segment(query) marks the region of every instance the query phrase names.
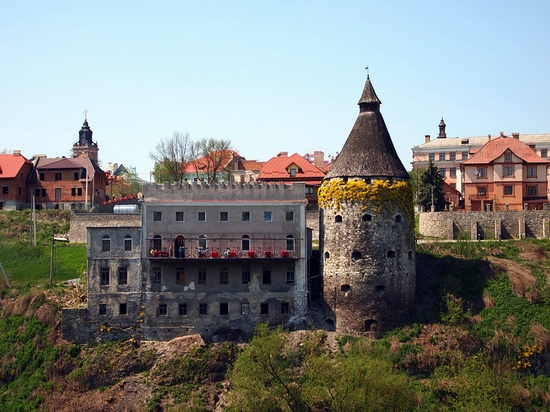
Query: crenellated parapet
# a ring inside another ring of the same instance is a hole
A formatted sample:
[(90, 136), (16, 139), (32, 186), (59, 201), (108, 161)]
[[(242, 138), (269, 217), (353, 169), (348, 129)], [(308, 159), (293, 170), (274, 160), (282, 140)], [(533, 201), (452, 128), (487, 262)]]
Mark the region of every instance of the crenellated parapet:
[(143, 202), (168, 201), (227, 201), (231, 200), (262, 201), (280, 200), (295, 201), (304, 201), (305, 197), (305, 184), (296, 182), (290, 184), (280, 183), (242, 183), (227, 184), (223, 183), (217, 184), (209, 184), (202, 182), (194, 182), (172, 183), (167, 182), (163, 184), (149, 183), (143, 185)]

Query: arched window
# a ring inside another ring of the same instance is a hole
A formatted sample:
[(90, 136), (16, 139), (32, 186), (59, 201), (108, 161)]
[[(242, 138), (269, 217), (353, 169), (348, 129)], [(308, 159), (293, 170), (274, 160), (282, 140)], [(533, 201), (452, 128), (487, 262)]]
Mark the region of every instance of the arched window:
[(338, 223), (342, 222), (342, 216), (340, 215), (336, 215), (335, 218), (335, 222)]
[(288, 235), (286, 238), (286, 250), (289, 251), (294, 251), (295, 244), (293, 235)]
[(395, 222), (397, 223), (401, 223), (402, 221), (402, 216), (398, 214), (395, 217)]
[(408, 253), (408, 258), (411, 259), (413, 258), (413, 253), (414, 252), (410, 251)]
[(325, 252), (324, 255), (325, 259), (329, 259), (330, 257), (330, 253), (329, 252)]
[(203, 249), (204, 250), (208, 249), (207, 248), (207, 239), (206, 235), (200, 235), (198, 241), (198, 247)]
[(111, 250), (111, 240), (110, 236), (106, 235), (104, 235), (102, 239), (102, 251), (107, 252)]
[(161, 250), (162, 248), (162, 239), (160, 235), (156, 235), (153, 237), (152, 248), (155, 250)]
[(362, 215), (362, 221), (365, 222), (370, 221), (372, 220), (372, 216), (369, 214), (366, 214)]
[(387, 252), (387, 257), (390, 258), (394, 258), (396, 257), (396, 253), (395, 251), (391, 251), (391, 250)]
[(357, 259), (361, 259), (361, 252), (357, 251), (354, 251), (352, 254), (352, 259), (357, 260)]
[(247, 235), (243, 235), (241, 239), (241, 250), (244, 251), (249, 251), (250, 249), (250, 237)]
[(350, 285), (346, 284), (342, 285), (341, 286), (341, 291), (345, 293), (350, 291), (351, 288)]
[(133, 249), (133, 240), (131, 236), (130, 235), (126, 235), (124, 238), (124, 250), (127, 251), (132, 251)]

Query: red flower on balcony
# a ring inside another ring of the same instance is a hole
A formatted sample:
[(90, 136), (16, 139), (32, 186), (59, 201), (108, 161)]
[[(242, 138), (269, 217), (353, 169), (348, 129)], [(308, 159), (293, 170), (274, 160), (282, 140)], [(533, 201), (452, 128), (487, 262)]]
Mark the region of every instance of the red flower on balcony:
[(265, 257), (269, 257), (268, 258), (272, 256), (272, 252), (270, 251), (264, 251), (264, 253)]
[(255, 252), (251, 250), (252, 251), (248, 251), (248, 257), (254, 257), (256, 256)]
[(290, 253), (289, 252), (285, 250), (286, 251), (282, 251), (281, 253), (281, 257), (289, 257), (290, 255)]
[(211, 253), (211, 257), (214, 258), (218, 258), (219, 256), (218, 252), (214, 251)]

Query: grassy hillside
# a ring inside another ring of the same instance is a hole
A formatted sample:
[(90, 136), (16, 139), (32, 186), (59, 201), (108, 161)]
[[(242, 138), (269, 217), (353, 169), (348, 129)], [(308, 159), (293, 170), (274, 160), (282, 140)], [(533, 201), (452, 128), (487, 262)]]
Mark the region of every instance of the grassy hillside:
[[(205, 411), (221, 410), (236, 411), (544, 411), (550, 410), (550, 241), (529, 239), (503, 242), (459, 242), (420, 244), (417, 248), (417, 291), (415, 308), (411, 318), (379, 340), (337, 335), (320, 330), (290, 332), (259, 325), (254, 339), (244, 346), (231, 343), (205, 344), (199, 336), (190, 336), (167, 342), (139, 342), (133, 339), (102, 344), (75, 345), (60, 338), (60, 309), (65, 303), (82, 300), (82, 291), (66, 285), (51, 288), (25, 287), (0, 290), (0, 410)], [(3, 233), (22, 233), (22, 237), (0, 236), (0, 261), (9, 263), (11, 277), (21, 268), (18, 282), (42, 285), (49, 275), (34, 275), (30, 265), (42, 258), (25, 245), (24, 223), (27, 218), (22, 218), (20, 230), (2, 222)], [(63, 217), (45, 214), (43, 222), (46, 231), (66, 232)], [(59, 264), (58, 271), (68, 277), (77, 277), (82, 262), (75, 258)], [(47, 235), (42, 235), (43, 244), (47, 273), (49, 269)], [(5, 247), (19, 246), (10, 254), (28, 253), (12, 261)], [(67, 253), (59, 244), (59, 254)], [(7, 221), (6, 213), (0, 219)]]

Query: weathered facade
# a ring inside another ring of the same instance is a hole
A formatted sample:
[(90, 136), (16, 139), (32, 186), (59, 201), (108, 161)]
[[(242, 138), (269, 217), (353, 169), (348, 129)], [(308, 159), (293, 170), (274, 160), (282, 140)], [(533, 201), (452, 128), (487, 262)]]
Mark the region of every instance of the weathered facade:
[(379, 331), (385, 331), (402, 321), (409, 313), (414, 300), (416, 283), (414, 245), (414, 220), (411, 190), (407, 182), (408, 174), (399, 160), (379, 109), (380, 102), (368, 77), (359, 104), (360, 112), (353, 128), (340, 154), (327, 174), (319, 192), (319, 203), (321, 207), (320, 244), (324, 299), (329, 309), (325, 319), (340, 333), (359, 335), (375, 334)]
[[(66, 338), (74, 340), (109, 339), (133, 335), (139, 338), (168, 340), (181, 335), (200, 333), (205, 339), (222, 339), (249, 336), (258, 322), (289, 325), (307, 314), (307, 275), (309, 248), (303, 183), (280, 184), (209, 185), (193, 183), (170, 185), (144, 184), (141, 227), (88, 227), (88, 310), (75, 313), (65, 309), (63, 330)], [(78, 329), (74, 327), (75, 319), (85, 320)]]

